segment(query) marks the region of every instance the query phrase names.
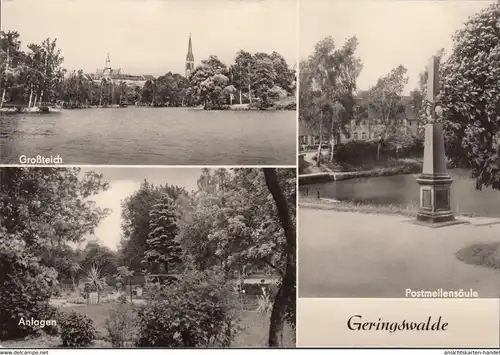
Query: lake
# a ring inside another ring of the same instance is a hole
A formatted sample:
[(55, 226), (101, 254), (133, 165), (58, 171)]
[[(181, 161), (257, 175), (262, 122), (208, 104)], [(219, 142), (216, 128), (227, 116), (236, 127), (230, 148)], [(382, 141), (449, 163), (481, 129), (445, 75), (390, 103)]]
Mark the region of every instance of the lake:
[(6, 115), (0, 117), (0, 164), (19, 164), (19, 156), (35, 157), (40, 154), (45, 157), (59, 155), (65, 164), (159, 165), (296, 165), (296, 131), (297, 123), (295, 111), (208, 111), (185, 108), (166, 108), (128, 107), (126, 108), (102, 108), (75, 110), (64, 110), (60, 113), (41, 115)]
[[(399, 175), (386, 177), (363, 178), (334, 182), (311, 184), (300, 186), (301, 194), (305, 194), (307, 189), (308, 196), (316, 196), (318, 191), (321, 197), (334, 199), (342, 201), (347, 201), (377, 205), (386, 205), (419, 206), (419, 186), (416, 182), (417, 175)], [(487, 217), (500, 217), (500, 192), (489, 188), (484, 188), (480, 191), (475, 190), (474, 181), (469, 178), (469, 171), (460, 169), (454, 169), (449, 172), (454, 179), (451, 187), (451, 203), (453, 211), (458, 214), (476, 215)]]

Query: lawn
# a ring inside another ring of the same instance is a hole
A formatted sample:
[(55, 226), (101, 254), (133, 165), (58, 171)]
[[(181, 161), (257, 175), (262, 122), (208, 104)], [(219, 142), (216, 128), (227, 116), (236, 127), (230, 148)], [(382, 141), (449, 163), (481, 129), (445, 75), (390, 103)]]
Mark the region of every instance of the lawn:
[[(239, 327), (241, 328), (233, 341), (232, 347), (266, 347), (268, 337), (270, 313), (264, 314), (258, 312), (246, 310), (241, 310)], [(111, 343), (107, 340), (106, 321), (108, 317), (109, 310), (113, 307), (114, 303), (108, 303), (96, 305), (81, 305), (77, 306), (60, 308), (61, 311), (66, 312), (74, 311), (85, 314), (94, 321), (97, 332), (97, 339), (91, 347), (111, 347)], [(7, 341), (0, 343), (1, 347), (16, 348), (48, 348), (59, 347), (61, 343), (60, 337), (53, 337), (44, 335), (36, 338), (30, 338)], [(293, 331), (288, 326), (285, 330), (284, 343), (285, 347), (294, 347), (295, 343)]]

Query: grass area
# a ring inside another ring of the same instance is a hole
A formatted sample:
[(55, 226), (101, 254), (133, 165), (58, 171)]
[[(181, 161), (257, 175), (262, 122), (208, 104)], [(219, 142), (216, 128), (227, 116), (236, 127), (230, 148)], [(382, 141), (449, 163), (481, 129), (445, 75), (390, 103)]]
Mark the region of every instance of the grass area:
[[(244, 309), (240, 309), (239, 312), (240, 321), (238, 325), (239, 330), (233, 341), (232, 347), (266, 347), (268, 338), (269, 324), (270, 315)], [(95, 326), (97, 331), (97, 338), (94, 342), (91, 347), (101, 347), (110, 348), (111, 344), (108, 340), (108, 336), (106, 328), (106, 322), (110, 309), (115, 305), (112, 303), (92, 305), (85, 305), (60, 308), (62, 312), (69, 313), (73, 311), (84, 314), (93, 320)], [(11, 348), (53, 348), (61, 346), (61, 341), (59, 337), (43, 335), (39, 337), (30, 337), (23, 339), (11, 340), (0, 343), (1, 346)], [(285, 328), (284, 343), (286, 347), (295, 347), (294, 332), (290, 327)]]
[(304, 173), (306, 174), (315, 173), (328, 172), (332, 172), (332, 170), (328, 167), (324, 165), (321, 165), (318, 167), (314, 164), (308, 161), (304, 160), (303, 165)]
[(500, 243), (494, 243), (474, 244), (467, 247), (459, 250), (456, 254), (456, 258), (461, 261), (467, 264), (472, 265), (484, 267), (497, 270), (500, 269)]
[(396, 215), (408, 217), (416, 217), (419, 207), (416, 205), (407, 205), (403, 206), (399, 205), (374, 205), (362, 203), (358, 203), (347, 201), (341, 201), (333, 202), (330, 200), (320, 199), (308, 197), (300, 197), (299, 206), (307, 207), (308, 205), (312, 205), (317, 209), (321, 209), (332, 210), (342, 212), (354, 212), (368, 214), (375, 214)]
[[(281, 98), (277, 100), (273, 103), (271, 107), (267, 108), (267, 110), (296, 110), (296, 96), (288, 96), (287, 97)], [(236, 111), (243, 111), (254, 110), (258, 109), (252, 104), (248, 103), (241, 104), (236, 103), (226, 106), (226, 109)]]

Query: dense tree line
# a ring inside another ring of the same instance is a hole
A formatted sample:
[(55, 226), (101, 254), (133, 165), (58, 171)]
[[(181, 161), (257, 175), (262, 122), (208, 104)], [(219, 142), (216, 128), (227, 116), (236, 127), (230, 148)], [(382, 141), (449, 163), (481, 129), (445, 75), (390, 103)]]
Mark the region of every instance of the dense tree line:
[(275, 52), (270, 54), (260, 53), (251, 54), (242, 50), (237, 53), (234, 63), (228, 67), (215, 56), (210, 56), (207, 60), (203, 60), (199, 66), (190, 74), (189, 80), (188, 99), (191, 104), (202, 105), (209, 107), (220, 108), (227, 104), (240, 103), (254, 103), (260, 107), (266, 108), (272, 105), (273, 101), (281, 97), (294, 95), (296, 83), (295, 71), (290, 69), (285, 59), (279, 54)]
[(208, 109), (222, 109), (233, 103), (251, 103), (260, 108), (267, 108), (280, 97), (293, 96), (296, 82), (295, 71), (290, 69), (284, 58), (276, 52), (270, 54), (262, 53), (253, 54), (243, 51), (238, 52), (234, 63), (228, 67), (215, 56), (211, 56), (199, 65), (188, 78), (176, 73), (169, 72), (155, 79), (147, 80), (143, 86), (133, 83), (130, 76), (125, 75), (97, 77), (87, 74), (82, 70), (67, 71), (63, 66), (64, 59), (55, 39), (46, 38), (41, 45), (29, 44), (26, 52), (21, 49), (20, 35), (17, 31), (1, 32), (0, 47), (1, 66), (0, 73), (1, 107), (6, 103), (23, 104), (31, 107), (43, 103), (61, 103), (66, 106), (76, 108), (87, 106), (130, 105), (167, 106), (177, 107), (184, 106), (202, 106)]

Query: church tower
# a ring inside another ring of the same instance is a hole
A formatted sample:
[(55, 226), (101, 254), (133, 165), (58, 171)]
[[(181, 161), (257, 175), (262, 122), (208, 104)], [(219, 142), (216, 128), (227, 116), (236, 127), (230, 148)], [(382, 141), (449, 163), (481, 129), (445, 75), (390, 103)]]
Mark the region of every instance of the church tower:
[(105, 66), (102, 73), (103, 73), (104, 76), (108, 76), (111, 75), (112, 68), (111, 67), (109, 53), (108, 53), (106, 58), (105, 65)]
[(188, 50), (188, 52), (186, 58), (186, 62), (185, 77), (189, 79), (189, 75), (193, 72), (194, 68), (194, 57), (192, 49), (191, 32), (189, 35)]

